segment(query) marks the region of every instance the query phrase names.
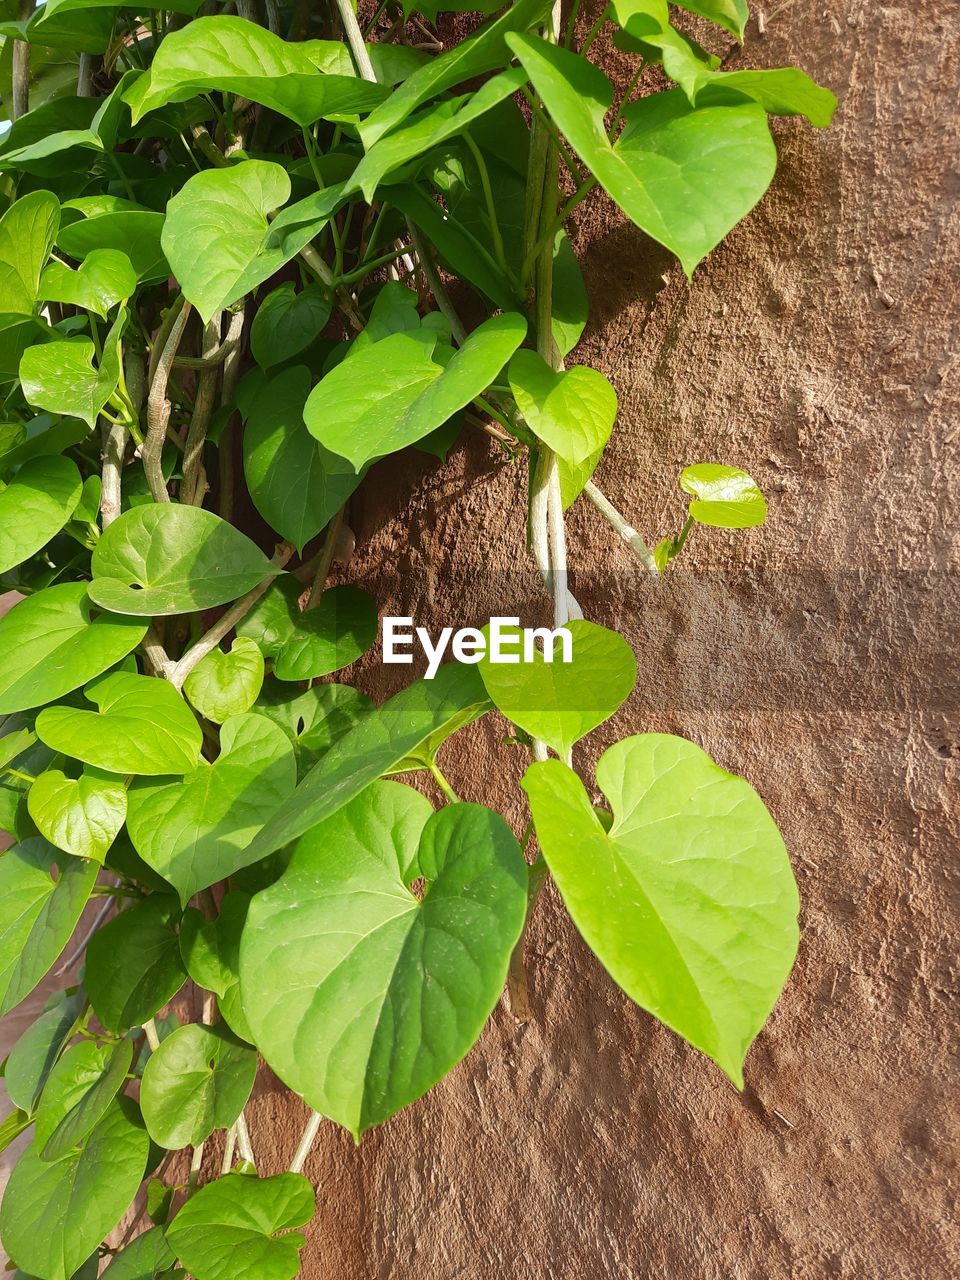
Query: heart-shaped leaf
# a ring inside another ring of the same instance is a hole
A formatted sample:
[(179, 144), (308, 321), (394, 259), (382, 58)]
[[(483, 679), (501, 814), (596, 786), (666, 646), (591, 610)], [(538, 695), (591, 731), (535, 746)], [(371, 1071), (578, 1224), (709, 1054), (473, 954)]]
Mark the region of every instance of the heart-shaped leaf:
[(238, 636), (227, 653), (216, 647), (200, 661), (184, 682), (184, 693), (200, 714), (217, 724), (221, 724), (231, 716), (249, 711), (256, 701), (262, 687), (264, 675), (264, 656), (254, 641), (243, 636)]
[(762, 801), (747, 781), (723, 771), (697, 745), (672, 735), (646, 734), (622, 740), (602, 755), (596, 779), (614, 812), (609, 833), (598, 817), (578, 776), (557, 760), (531, 765), (523, 779), (543, 854), (576, 925), (608, 971), (630, 997), (714, 1060), (738, 1087), (743, 1087), (742, 1064), (748, 1047), (768, 1016), (790, 971), (796, 953), (798, 897), (784, 843)]
[(176, 1258), (166, 1241), (164, 1229), (158, 1226), (147, 1231), (121, 1249), (113, 1257), (107, 1268), (102, 1273), (102, 1280), (182, 1280), (183, 1272), (175, 1268)]
[(526, 322), (516, 313), (495, 316), (474, 330), (445, 367), (432, 359), (429, 343), (402, 332), (360, 348), (324, 377), (311, 393), (303, 413), (308, 429), (327, 449), (351, 461), (358, 471), (368, 462), (416, 442), (433, 431), (484, 391), (495, 379), (526, 335)]
[(205, 1185), (185, 1203), (167, 1229), (167, 1239), (183, 1266), (200, 1280), (292, 1280), (299, 1270), (299, 1253), (304, 1244), (304, 1236), (290, 1229), (306, 1224), (314, 1214), (315, 1202), (313, 1189), (305, 1176), (288, 1173), (263, 1179), (233, 1173)]
[(566, 624), (571, 637), (569, 662), (565, 662), (562, 641), (544, 651), (534, 648), (528, 660), (520, 660), (519, 645), (512, 642), (509, 651), (515, 662), (492, 662), (489, 648), (479, 667), (487, 692), (502, 713), (517, 726), (549, 745), (561, 758), (566, 758), (575, 743), (615, 713), (632, 691), (637, 675), (636, 661), (628, 643), (617, 633), (582, 619)]
[(126, 790), (121, 779), (93, 770), (84, 770), (78, 779), (69, 778), (61, 770), (49, 769), (39, 775), (30, 788), (27, 798), (28, 811), (38, 830), (53, 845), (74, 857), (89, 858), (101, 864), (125, 820), (127, 807)]
[(259, 25), (237, 17), (219, 15), (197, 19), (165, 38), (155, 54), (150, 73), (127, 94), (135, 122), (170, 101), (180, 101), (212, 90), (229, 93), (264, 105), (305, 126), (330, 115), (350, 115), (371, 110), (389, 94), (387, 87), (366, 82), (354, 76), (323, 75), (313, 63), (301, 44), (284, 41)]
[(136, 781), (128, 795), (128, 832), (139, 855), (179, 891), (184, 906), (193, 894), (223, 879), (260, 857), (249, 850), (250, 842), (271, 815), (293, 793), (296, 783), (296, 764), (291, 742), (277, 725), (253, 713), (229, 718), (221, 729), (221, 754), (212, 765), (203, 762), (181, 782)]
[(72, 994), (57, 992), (51, 997), (41, 1014), (26, 1029), (17, 1041), (7, 1058), (4, 1073), (4, 1083), (8, 1096), (14, 1105), (29, 1114), (33, 1112), (34, 1105), (64, 1045), (71, 1036), (84, 1007), (85, 997), (78, 991)]
[(10, 483), (0, 493), (0, 574), (15, 567), (46, 545), (67, 523), (79, 502), (82, 490), (82, 480), (74, 463), (67, 458), (55, 456), (38, 458), (24, 464)]
[(97, 712), (62, 706), (45, 708), (37, 717), (36, 731), (40, 739), (56, 751), (115, 774), (163, 775), (187, 772), (196, 766), (204, 738), (200, 726), (184, 701), (168, 681), (126, 672), (113, 672), (85, 686), (85, 696), (99, 707)]
[(187, 978), (182, 964), (176, 927), (180, 914), (173, 896), (155, 893), (119, 914), (96, 932), (88, 944), (84, 983), (96, 1015), (107, 1030), (121, 1033), (141, 1025), (173, 997)]
[(33, 990), (57, 959), (70, 938), (91, 893), (99, 868), (96, 862), (66, 857), (40, 836), (29, 838), (5, 852), (0, 860), (0, 1016), (8, 1012)]
[(125, 1039), (118, 1044), (98, 1045), (91, 1041), (84, 1041), (68, 1050), (52, 1070), (41, 1097), (36, 1116), (35, 1143), (43, 1161), (53, 1161), (70, 1154), (100, 1121), (124, 1085), (131, 1065), (133, 1042)]
[(349, 461), (326, 450), (309, 432), (302, 417), (312, 381), (308, 368), (295, 365), (264, 382), (243, 409), (246, 420), (243, 442), (244, 473), (250, 493), (257, 509), (271, 527), (301, 550), (322, 529), (359, 485), (361, 478)]
[(84, 337), (49, 342), (28, 348), (23, 354), (19, 368), (19, 376), (24, 396), (31, 405), (51, 412), (79, 418), (93, 428), (101, 411), (116, 391), (120, 377), (121, 339), (128, 318), (126, 309), (121, 307), (113, 324), (103, 343), (103, 351), (97, 366), (94, 362), (96, 349), (92, 341)]
[(82, 261), (98, 250), (111, 249), (121, 252), (128, 258), (139, 280), (146, 284), (166, 278), (171, 272), (161, 246), (161, 235), (164, 225), (164, 214), (134, 207), (96, 210), (83, 208), (82, 201), (72, 201), (64, 209), (79, 209), (81, 216), (61, 227), (57, 240), (59, 247), (72, 258)]
[(746, 472), (720, 464), (702, 463), (688, 467), (682, 472), (679, 483), (682, 489), (695, 496), (689, 507), (689, 514), (697, 523), (713, 527), (739, 529), (762, 525), (766, 517), (766, 502), (758, 486)]
[(509, 367), (509, 381), (519, 409), (533, 433), (561, 458), (573, 466), (580, 466), (604, 448), (611, 433), (617, 411), (617, 397), (608, 380), (596, 370), (585, 366), (576, 366), (563, 372), (555, 372), (538, 353), (525, 349), (514, 354)]
[(273, 659), (273, 674), (282, 681), (303, 681), (338, 671), (360, 658), (374, 644), (377, 628), (377, 608), (372, 596), (350, 585), (326, 589), (318, 603), (302, 613), (297, 602), (303, 589), (296, 579), (288, 576), (274, 582), (237, 627), (238, 634), (254, 640), (265, 655)]
[(32, 192), (13, 203), (0, 218), (0, 316), (32, 316), (38, 299), (41, 272), (50, 254), (58, 230), (60, 215), (59, 203), (52, 193), (40, 190)]
[(91, 600), (112, 612), (144, 616), (195, 612), (234, 600), (278, 571), (250, 539), (213, 513), (196, 507), (170, 503), (153, 503), (135, 507), (112, 522), (98, 541), (91, 560), (93, 579), (88, 589)]
[(311, 766), (373, 708), (372, 702), (352, 686), (326, 683), (314, 684), (304, 692), (291, 694), (289, 685), (267, 684), (258, 700), (256, 710), (279, 725), (293, 742), (301, 775)]
[[(422, 1095), (470, 1050), (501, 994), (510, 958), (526, 917), (526, 866), (515, 838), (501, 817), (478, 805), (452, 804), (424, 821), (423, 798), (410, 810), (410, 793), (399, 784), (375, 783), (297, 843), (289, 868), (275, 885), (253, 897), (241, 946), (241, 987), (244, 1007), (258, 1046), (275, 1072), (314, 1108), (347, 1128), (356, 1137)], [(422, 903), (406, 887), (416, 874), (428, 881)]]
[(227, 1128), (236, 1120), (249, 1098), (257, 1072), (257, 1052), (219, 1027), (206, 1027), (193, 1024), (180, 1028), (164, 1040), (149, 1058), (143, 1075), (140, 1098), (145, 1123), (152, 1139), (167, 1150), (176, 1150), (202, 1142), (217, 1128)]
[(284, 846), (338, 810), (374, 780), (397, 769), (425, 743), (438, 741), (481, 716), (491, 705), (479, 675), (473, 666), (449, 664), (441, 667), (432, 681), (420, 680), (407, 687), (379, 709), (369, 713), (339, 739), (304, 778), (292, 796), (280, 806), (247, 850), (249, 864)]
[(605, 76), (583, 57), (533, 36), (512, 34), (505, 39), (520, 60), (561, 132), (611, 197), (639, 227), (678, 256), (687, 275), (757, 203), (771, 182), (776, 166), (776, 152), (762, 107), (755, 102), (725, 101), (693, 108), (682, 90), (654, 94), (632, 103), (625, 113), (627, 125), (615, 146), (608, 139), (603, 118), (613, 102), (613, 88)]
[(267, 295), (260, 304), (251, 326), (250, 343), (251, 353), (258, 364), (265, 368), (287, 362), (313, 343), (327, 323), (331, 314), (332, 304), (329, 294), (317, 285), (308, 286), (297, 292), (292, 281), (287, 281)]
[(232, 1031), (246, 1041), (252, 1042), (252, 1036), (242, 1009), (239, 985), (239, 958), (241, 937), (250, 901), (249, 894), (236, 891), (225, 894), (217, 918), (212, 921), (206, 920), (197, 908), (189, 908), (184, 912), (180, 932), (180, 947), (183, 960), (193, 981), (216, 995), (221, 1014)]
[(25, 599), (0, 620), (0, 650), (5, 655), (0, 671), (0, 714), (32, 708), (64, 696), (122, 659), (142, 641), (148, 626), (137, 619), (100, 614), (91, 606), (85, 582), (50, 586)]
[(76, 270), (57, 260), (49, 264), (41, 277), (39, 293), (42, 300), (69, 304), (91, 311), (105, 318), (113, 306), (130, 298), (137, 287), (137, 276), (128, 257), (118, 250), (106, 248), (92, 251)]
[(0, 1207), (0, 1236), (9, 1255), (24, 1272), (48, 1280), (71, 1280), (79, 1268), (117, 1224), (132, 1201), (143, 1176), (150, 1144), (135, 1102), (122, 1096), (112, 1105), (90, 1135), (82, 1149), (52, 1164), (41, 1160), (34, 1143), (23, 1153), (12, 1174)]

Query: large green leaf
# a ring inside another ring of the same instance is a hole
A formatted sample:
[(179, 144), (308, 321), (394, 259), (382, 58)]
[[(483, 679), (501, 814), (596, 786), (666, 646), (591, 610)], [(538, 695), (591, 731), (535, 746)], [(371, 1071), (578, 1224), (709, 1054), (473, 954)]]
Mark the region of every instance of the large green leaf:
[(93, 579), (88, 589), (91, 600), (112, 612), (144, 616), (195, 612), (234, 600), (277, 571), (249, 538), (213, 513), (199, 508), (169, 503), (139, 505), (111, 523), (96, 544), (91, 563)]
[(271, 527), (301, 550), (321, 530), (361, 482), (351, 463), (327, 450), (312, 437), (303, 420), (303, 411), (310, 391), (311, 375), (305, 366), (294, 366), (263, 382), (244, 408), (246, 422), (243, 441), (244, 473), (255, 506)]
[(167, 1229), (167, 1239), (183, 1266), (199, 1280), (292, 1280), (299, 1270), (299, 1253), (304, 1244), (304, 1236), (290, 1229), (306, 1224), (314, 1214), (315, 1196), (309, 1181), (300, 1174), (287, 1173), (263, 1180), (234, 1173), (207, 1184), (186, 1202)]
[(51, 412), (80, 418), (91, 428), (95, 425), (99, 414), (116, 390), (120, 377), (121, 337), (128, 318), (125, 308), (121, 308), (103, 344), (103, 353), (98, 365), (94, 363), (97, 348), (89, 338), (81, 337), (53, 341), (30, 347), (24, 352), (20, 362), (19, 375), (23, 394), (31, 405)]
[[(276, 1073), (314, 1108), (347, 1128), (356, 1138), (423, 1094), (470, 1051), (499, 997), (526, 912), (526, 867), (517, 842), (501, 817), (480, 806), (456, 803), (429, 817), (430, 806), (416, 793), (397, 783), (377, 782), (297, 842), (289, 868), (274, 886), (253, 897), (241, 945), (241, 989), (244, 1007), (258, 1047)], [(419, 874), (428, 881), (422, 902), (406, 887)]]
[(433, 360), (429, 346), (417, 337), (402, 332), (358, 349), (317, 384), (307, 401), (303, 416), (309, 429), (326, 448), (350, 460), (358, 471), (368, 462), (412, 444), (440, 426), (492, 383), (526, 335), (526, 321), (518, 314), (510, 313), (492, 318), (477, 328), (444, 367)]
[(738, 1087), (743, 1087), (742, 1059), (778, 997), (796, 956), (798, 898), (783, 840), (759, 796), (747, 782), (722, 770), (697, 745), (672, 735), (644, 734), (619, 742), (600, 758), (596, 778), (614, 813), (609, 833), (599, 818), (580, 779), (558, 760), (531, 765), (523, 779), (544, 857), (576, 925), (611, 975), (634, 1000), (714, 1060)]
[(8, 1012), (32, 991), (52, 966), (69, 940), (92, 891), (99, 869), (96, 862), (65, 857), (42, 837), (34, 836), (6, 851), (0, 859), (0, 1016)]
[(58, 230), (60, 215), (59, 204), (55, 196), (47, 191), (35, 191), (13, 203), (0, 219), (0, 316), (33, 315), (39, 294), (41, 272), (49, 256)]
[(125, 821), (127, 806), (126, 790), (121, 779), (95, 770), (84, 770), (78, 779), (69, 778), (60, 770), (48, 769), (39, 775), (30, 788), (27, 798), (28, 811), (39, 832), (54, 846), (75, 857), (89, 858), (101, 863)]
[(575, 743), (616, 712), (634, 688), (637, 672), (636, 660), (628, 643), (618, 633), (584, 620), (574, 620), (565, 626), (570, 635), (571, 662), (564, 662), (561, 642), (542, 652), (535, 646), (527, 662), (518, 645), (511, 637), (506, 661), (492, 662), (489, 650), (480, 663), (480, 671), (488, 693), (503, 714), (522, 729), (545, 742), (564, 758)]
[(186, 979), (175, 926), (180, 915), (173, 896), (155, 893), (115, 917), (97, 931), (88, 944), (84, 983), (95, 1013), (107, 1031), (123, 1032), (141, 1025), (174, 996)]
[(279, 807), (245, 853), (250, 863), (284, 846), (338, 810), (379, 776), (395, 771), (424, 744), (450, 734), (484, 714), (490, 704), (478, 672), (471, 666), (448, 664), (441, 667), (432, 681), (420, 680), (400, 692), (379, 709), (369, 713), (339, 739), (304, 778), (292, 796)]
[(581, 465), (605, 446), (612, 430), (617, 410), (617, 397), (608, 380), (597, 370), (584, 366), (575, 366), (563, 372), (555, 372), (538, 353), (524, 348), (515, 354), (509, 365), (510, 385), (520, 411), (531, 430), (561, 458), (573, 466)]
[(84, 1000), (82, 993), (56, 992), (50, 999), (41, 1014), (30, 1024), (17, 1041), (7, 1058), (4, 1070), (4, 1084), (11, 1102), (30, 1115), (63, 1046), (70, 1037), (83, 1010)]
[(632, 103), (626, 112), (627, 126), (615, 146), (610, 144), (603, 120), (613, 101), (613, 89), (606, 77), (583, 57), (534, 37), (514, 35), (507, 38), (562, 133), (607, 192), (640, 228), (677, 255), (688, 274), (760, 200), (773, 177), (777, 158), (763, 108), (754, 102), (727, 100), (693, 109), (682, 90), (655, 94)]
[(383, 101), (389, 91), (383, 86), (371, 84), (352, 76), (322, 74), (299, 44), (286, 42), (260, 26), (240, 18), (220, 15), (196, 19), (164, 39), (155, 55), (149, 75), (127, 94), (135, 123), (145, 114), (172, 101), (180, 101), (212, 90), (226, 92), (270, 107), (305, 127), (321, 118), (367, 111)]
[(41, 1160), (34, 1143), (24, 1152), (13, 1171), (0, 1208), (0, 1233), (5, 1249), (23, 1271), (46, 1280), (69, 1280), (120, 1220), (135, 1195), (144, 1173), (150, 1143), (134, 1102), (121, 1097), (108, 1110), (80, 1151), (52, 1164)]
[(764, 523), (766, 516), (766, 502), (758, 486), (746, 472), (720, 464), (702, 463), (685, 468), (680, 477), (680, 487), (695, 497), (689, 505), (689, 514), (698, 523), (714, 527), (739, 529), (757, 526)]
[(293, 793), (296, 782), (296, 764), (291, 742), (277, 725), (253, 713), (231, 717), (221, 728), (221, 754), (212, 765), (203, 762), (181, 782), (135, 782), (128, 796), (128, 832), (139, 855), (179, 891), (184, 906), (194, 893), (220, 881), (261, 856), (249, 850), (250, 842), (267, 820)]
[(216, 1128), (227, 1128), (236, 1120), (250, 1096), (257, 1072), (257, 1052), (219, 1027), (206, 1027), (193, 1024), (177, 1029), (150, 1055), (143, 1076), (140, 1098), (145, 1123), (152, 1140), (170, 1151), (203, 1142)]
[(92, 311), (104, 318), (114, 305), (128, 299), (137, 287), (137, 276), (128, 257), (118, 250), (106, 248), (92, 251), (76, 269), (57, 261), (50, 263), (44, 271), (40, 282), (39, 293), (42, 300), (65, 303)]
[(264, 657), (255, 642), (243, 636), (237, 636), (228, 653), (216, 647), (205, 656), (184, 681), (184, 693), (199, 714), (220, 725), (231, 716), (250, 711), (257, 699), (264, 680)]
[(64, 696), (113, 665), (133, 650), (146, 634), (147, 624), (139, 619), (100, 614), (92, 608), (84, 582), (51, 586), (25, 599), (0, 620), (0, 650), (5, 655), (0, 671), (0, 714), (36, 707)]
[(262, 690), (256, 709), (258, 713), (268, 717), (280, 726), (293, 742), (301, 774), (311, 766), (373, 708), (372, 702), (352, 686), (326, 683), (314, 684), (302, 693), (295, 690), (292, 694), (288, 684), (270, 683)]
[(65, 706), (45, 708), (37, 718), (36, 731), (41, 740), (58, 752), (115, 774), (131, 773), (149, 775), (185, 773), (197, 766), (203, 741), (201, 728), (184, 700), (167, 681), (123, 671), (104, 675), (85, 687), (85, 696), (100, 708), (96, 712)]
[(67, 458), (55, 456), (34, 459), (23, 466), (8, 486), (0, 492), (0, 573), (15, 567), (46, 545), (67, 523), (80, 499), (83, 483), (75, 464)]
[(254, 640), (265, 655), (273, 659), (274, 676), (283, 681), (301, 681), (319, 677), (342, 669), (360, 658), (374, 644), (377, 628), (377, 606), (372, 597), (354, 586), (338, 586), (327, 589), (317, 604), (302, 613), (297, 602), (303, 589), (295, 578), (285, 577), (274, 582), (237, 627), (238, 634)]
[(37, 1111), (35, 1134), (36, 1147), (43, 1161), (57, 1160), (69, 1154), (101, 1120), (124, 1085), (131, 1065), (133, 1043), (128, 1040), (100, 1046), (88, 1039), (69, 1049), (52, 1070), (42, 1093)]

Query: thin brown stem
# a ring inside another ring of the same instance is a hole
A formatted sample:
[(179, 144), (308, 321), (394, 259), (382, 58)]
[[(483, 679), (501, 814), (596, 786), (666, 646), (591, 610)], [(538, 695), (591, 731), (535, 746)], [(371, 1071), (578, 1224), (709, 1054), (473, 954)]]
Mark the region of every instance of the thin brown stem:
[(181, 295), (172, 305), (174, 314), (164, 341), (155, 361), (147, 403), (147, 433), (140, 451), (149, 489), (155, 502), (170, 502), (162, 471), (162, 453), (171, 411), (171, 404), (167, 397), (167, 387), (172, 366), (190, 314), (191, 306)]
[[(180, 492), (181, 502), (188, 505), (202, 506), (208, 488), (203, 463), (203, 456), (207, 433), (215, 406), (219, 369), (218, 365), (207, 365), (199, 375), (194, 407), (185, 442), (183, 460), (183, 479)], [(201, 359), (209, 359), (220, 347), (221, 313), (218, 312), (203, 329)]]

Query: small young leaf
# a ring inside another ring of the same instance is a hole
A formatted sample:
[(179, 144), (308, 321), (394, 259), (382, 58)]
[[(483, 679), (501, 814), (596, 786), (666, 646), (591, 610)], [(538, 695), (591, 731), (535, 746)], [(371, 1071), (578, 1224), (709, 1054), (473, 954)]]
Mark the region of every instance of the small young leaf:
[(372, 702), (357, 690), (348, 685), (322, 683), (313, 685), (304, 692), (291, 694), (289, 685), (271, 683), (266, 685), (258, 700), (256, 710), (279, 725), (293, 742), (301, 776), (310, 767), (360, 720), (374, 708)]
[(15, 567), (46, 545), (68, 522), (82, 495), (82, 481), (76, 466), (70, 459), (55, 456), (38, 458), (24, 464), (10, 483), (0, 493), (0, 574)]
[(42, 300), (65, 303), (91, 311), (104, 318), (116, 303), (128, 301), (137, 287), (137, 276), (128, 257), (116, 249), (92, 250), (76, 270), (58, 261), (50, 263), (43, 272), (40, 283), (39, 295)]
[(166, 1241), (165, 1233), (162, 1227), (157, 1226), (139, 1236), (113, 1256), (112, 1260), (102, 1274), (102, 1280), (180, 1280), (184, 1273), (175, 1267), (176, 1258)]
[(523, 348), (514, 355), (509, 365), (509, 381), (519, 409), (531, 430), (561, 458), (573, 467), (581, 466), (605, 446), (612, 430), (617, 410), (617, 397), (608, 380), (596, 370), (585, 366), (575, 366), (563, 372), (555, 372), (539, 354)]
[(139, 855), (177, 889), (185, 906), (192, 895), (257, 860), (260, 855), (249, 851), (250, 842), (274, 811), (291, 795), (296, 784), (296, 762), (290, 741), (278, 726), (254, 713), (230, 717), (222, 726), (220, 757), (211, 765), (204, 761), (180, 782), (137, 780), (128, 794), (128, 833)]
[(746, 472), (720, 464), (702, 463), (688, 467), (682, 472), (679, 483), (682, 489), (695, 496), (689, 507), (689, 514), (697, 523), (713, 527), (739, 529), (762, 525), (766, 517), (766, 503), (759, 488)]
[(180, 931), (180, 945), (182, 958), (193, 981), (217, 996), (220, 1011), (226, 1023), (237, 1036), (252, 1043), (252, 1036), (240, 1001), (239, 978), (239, 958), (241, 937), (250, 901), (249, 895), (237, 890), (224, 895), (216, 921), (207, 921), (197, 908), (188, 908), (184, 913)]
[(185, 1203), (167, 1229), (167, 1241), (185, 1268), (199, 1280), (292, 1280), (299, 1270), (299, 1253), (304, 1244), (304, 1237), (291, 1229), (307, 1223), (315, 1211), (315, 1195), (309, 1182), (303, 1175), (287, 1173), (264, 1179), (233, 1173), (205, 1185)]
[(98, 366), (94, 364), (96, 349), (92, 341), (84, 337), (57, 340), (30, 347), (24, 352), (20, 362), (19, 376), (24, 397), (31, 405), (51, 412), (79, 418), (93, 428), (101, 411), (117, 388), (120, 376), (120, 342), (128, 317), (125, 309), (121, 307), (113, 324), (103, 343), (103, 354)]
[(265, 368), (287, 362), (312, 344), (326, 325), (331, 315), (332, 303), (327, 293), (317, 285), (311, 285), (297, 292), (292, 281), (287, 281), (271, 292), (260, 304), (251, 326), (250, 343), (251, 353), (258, 364)]
[(165, 279), (171, 272), (161, 246), (161, 235), (164, 225), (164, 214), (136, 207), (122, 208), (88, 209), (79, 201), (72, 201), (63, 207), (80, 211), (76, 220), (62, 226), (57, 239), (58, 246), (71, 257), (83, 261), (98, 250), (110, 249), (123, 253), (130, 262), (141, 284)]
[(596, 777), (614, 812), (609, 834), (595, 812), (580, 778), (558, 760), (532, 764), (523, 779), (543, 854), (576, 925), (607, 970), (630, 997), (714, 1060), (739, 1089), (743, 1086), (742, 1063), (748, 1047), (764, 1023), (792, 967), (797, 945), (797, 893), (783, 840), (762, 801), (747, 781), (723, 771), (697, 745), (672, 735), (644, 734), (617, 743), (600, 758)]
[(15, 1106), (31, 1114), (36, 1101), (62, 1048), (71, 1035), (83, 1010), (84, 998), (80, 993), (57, 992), (49, 1000), (43, 1011), (19, 1038), (7, 1058), (4, 1073), (4, 1083), (8, 1096)]
[[(426, 819), (430, 806), (396, 783), (375, 783), (297, 843), (289, 868), (276, 884), (253, 898), (241, 946), (241, 991), (255, 1041), (273, 1069), (314, 1108), (347, 1128), (356, 1137), (422, 1095), (469, 1052), (501, 994), (510, 957), (526, 916), (526, 869), (518, 844), (504, 821), (490, 810), (472, 804), (453, 804)], [(421, 903), (406, 886), (418, 874), (429, 882)]]
[(70, 1154), (100, 1121), (124, 1085), (131, 1066), (132, 1042), (128, 1040), (99, 1046), (88, 1039), (69, 1049), (60, 1059), (51, 1072), (40, 1099), (36, 1117), (35, 1144), (42, 1160), (52, 1162)]
[(219, 1027), (208, 1027), (191, 1024), (174, 1031), (148, 1059), (143, 1076), (140, 1098), (145, 1123), (152, 1139), (167, 1150), (177, 1150), (202, 1142), (217, 1128), (227, 1128), (235, 1121), (250, 1097), (257, 1071), (257, 1052)]
[(264, 654), (273, 660), (273, 674), (282, 681), (303, 681), (338, 671), (360, 658), (374, 644), (377, 628), (377, 608), (372, 596), (352, 586), (339, 586), (326, 589), (318, 603), (302, 613), (297, 602), (303, 589), (295, 578), (285, 577), (274, 582), (237, 627), (237, 634), (255, 641)]
[(237, 636), (228, 653), (216, 648), (206, 655), (188, 676), (184, 684), (184, 694), (201, 715), (220, 725), (231, 716), (250, 711), (257, 699), (264, 680), (264, 657), (255, 642), (243, 636)]
[(50, 254), (58, 230), (60, 215), (59, 203), (52, 193), (40, 190), (32, 192), (13, 203), (0, 218), (0, 316), (33, 316), (38, 298), (41, 272)]
[[(53, 965), (69, 940), (91, 893), (99, 868), (94, 861), (66, 858), (43, 838), (36, 835), (6, 851), (0, 859), (0, 1016), (8, 1012), (31, 992)], [(53, 878), (55, 867), (60, 874)]]
[(37, 717), (36, 730), (39, 738), (56, 751), (113, 774), (162, 775), (184, 773), (196, 767), (203, 742), (202, 730), (185, 702), (167, 681), (122, 671), (102, 676), (85, 687), (85, 696), (99, 707), (97, 712), (62, 706), (45, 708)]
[(36, 707), (64, 696), (121, 660), (137, 646), (146, 634), (147, 624), (136, 619), (96, 613), (91, 606), (85, 582), (50, 586), (23, 600), (0, 621), (0, 649), (5, 657), (0, 672), (0, 714)]
[(504, 715), (522, 729), (545, 742), (564, 759), (575, 743), (615, 713), (633, 690), (637, 673), (636, 661), (628, 643), (617, 633), (584, 620), (574, 620), (565, 626), (571, 637), (572, 661), (563, 663), (560, 642), (552, 649), (552, 662), (536, 647), (530, 663), (523, 661), (517, 645), (518, 663), (491, 662), (489, 654), (480, 662), (480, 670), (487, 692)]
[(131, 908), (124, 910), (97, 931), (88, 944), (84, 983), (96, 1015), (107, 1030), (121, 1033), (141, 1025), (173, 997), (187, 978), (181, 961), (176, 926), (180, 914), (173, 896), (154, 893)]
[(84, 770), (78, 779), (69, 778), (61, 770), (49, 769), (40, 774), (31, 786), (27, 796), (28, 811), (38, 830), (54, 846), (75, 857), (88, 858), (102, 864), (109, 849), (126, 818), (127, 798), (122, 779), (102, 774), (95, 770)]
[(278, 571), (249, 538), (210, 511), (171, 503), (152, 503), (128, 511), (110, 524), (97, 543), (91, 562), (93, 577), (88, 589), (91, 600), (112, 612), (145, 616), (194, 612), (232, 601)]
[(23, 1271), (46, 1280), (70, 1280), (89, 1255), (116, 1226), (133, 1199), (144, 1173), (150, 1144), (135, 1103), (124, 1096), (113, 1103), (80, 1150), (52, 1164), (41, 1160), (34, 1143), (24, 1152), (13, 1171), (0, 1208), (0, 1237), (8, 1254)]

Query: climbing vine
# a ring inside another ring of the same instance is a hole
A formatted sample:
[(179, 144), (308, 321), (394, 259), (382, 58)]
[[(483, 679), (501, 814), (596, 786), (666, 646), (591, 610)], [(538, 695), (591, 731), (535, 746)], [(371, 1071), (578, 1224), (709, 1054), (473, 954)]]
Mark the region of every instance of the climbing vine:
[[(649, 546), (591, 479), (617, 421), (617, 393), (602, 373), (569, 360), (587, 321), (586, 289), (564, 227), (597, 185), (688, 274), (761, 199), (777, 167), (769, 115), (798, 115), (827, 126), (835, 100), (798, 69), (727, 70), (708, 47), (737, 49), (748, 16), (744, 0), (614, 0), (592, 25), (544, 0), (474, 6), (464, 39), (441, 40), (433, 1), (409, 10), (387, 0), (361, 22), (351, 5), (47, 0), (41, 7), (1, 0), (0, 89), (9, 126), (0, 141), (0, 574), (21, 598), (0, 622), (0, 825), (15, 841), (0, 858), (0, 1012), (8, 1013), (49, 977), (54, 992), (6, 1059), (2, 1146), (30, 1131), (0, 1206), (2, 1244), (24, 1278), (284, 1280), (295, 1275), (315, 1194), (301, 1171), (324, 1116), (359, 1138), (423, 1095), (470, 1051), (503, 991), (524, 999), (523, 932), (542, 882), (551, 876), (577, 928), (619, 987), (742, 1085), (743, 1058), (777, 998), (796, 954), (798, 898), (781, 835), (756, 792), (682, 737), (638, 732), (603, 753), (593, 778), (577, 772), (575, 747), (627, 701), (638, 673), (626, 640), (582, 617), (569, 578), (564, 515), (575, 502), (591, 502), (647, 573), (664, 575), (697, 527), (749, 528), (765, 521), (765, 500), (748, 474), (718, 462), (690, 465), (679, 479), (691, 502), (679, 531)], [(376, 708), (344, 674), (377, 641), (378, 607), (348, 566), (351, 499), (375, 462), (412, 446), (444, 460), (459, 434), (480, 431), (529, 477), (525, 538), (570, 660), (542, 647), (496, 662), (489, 632)], [(490, 808), (458, 799), (437, 759), (451, 736), (496, 707), (530, 760), (522, 781), (531, 821), (521, 834)], [(245, 1115), (261, 1057), (312, 1111), (287, 1173), (263, 1177)], [(622, 99), (588, 55), (606, 27), (637, 69)]]

